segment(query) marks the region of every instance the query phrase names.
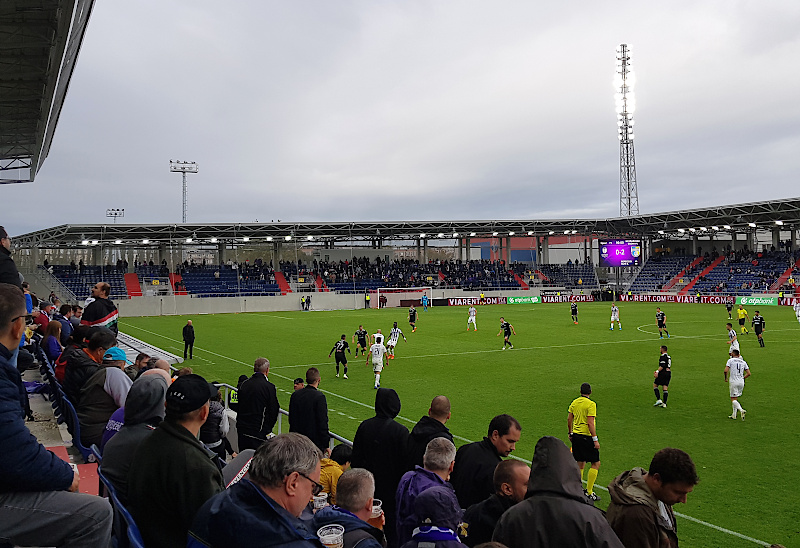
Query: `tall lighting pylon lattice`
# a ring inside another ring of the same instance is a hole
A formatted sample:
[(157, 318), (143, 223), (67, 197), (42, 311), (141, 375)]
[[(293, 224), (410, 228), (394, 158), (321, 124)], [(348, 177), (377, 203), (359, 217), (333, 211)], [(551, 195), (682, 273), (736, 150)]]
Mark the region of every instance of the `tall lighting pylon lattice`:
[(616, 74), (614, 79), (615, 99), (620, 145), (620, 216), (631, 216), (639, 214), (638, 191), (637, 187), (634, 148), (634, 134), (633, 129), (634, 123), (633, 114), (635, 110), (635, 99), (633, 88), (635, 81), (635, 76), (631, 68), (630, 49), (629, 44), (620, 44), (616, 51)]
[(182, 213), (182, 221), (185, 225), (187, 221), (187, 173), (198, 173), (198, 167), (196, 162), (178, 161), (170, 160), (170, 172), (178, 172), (182, 173), (183, 192)]

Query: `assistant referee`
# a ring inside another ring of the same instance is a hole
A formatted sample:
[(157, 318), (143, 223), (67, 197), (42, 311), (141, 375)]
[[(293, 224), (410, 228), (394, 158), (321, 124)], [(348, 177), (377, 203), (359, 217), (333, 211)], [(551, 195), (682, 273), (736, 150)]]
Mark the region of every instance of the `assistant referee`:
[(596, 431), (596, 403), (588, 398), (592, 394), (590, 383), (583, 383), (580, 388), (581, 395), (570, 404), (568, 411), (568, 433), (572, 446), (573, 457), (576, 461), (582, 478), (585, 462), (591, 463), (587, 477), (587, 485), (584, 492), (590, 500), (596, 501), (601, 498), (592, 491), (598, 475), (600, 466), (599, 451), (600, 447)]

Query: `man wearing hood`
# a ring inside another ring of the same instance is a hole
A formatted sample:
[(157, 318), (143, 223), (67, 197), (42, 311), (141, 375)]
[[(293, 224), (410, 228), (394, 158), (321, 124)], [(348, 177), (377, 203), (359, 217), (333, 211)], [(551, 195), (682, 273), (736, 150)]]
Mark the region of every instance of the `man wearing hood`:
[(655, 454), (647, 471), (639, 467), (622, 473), (608, 486), (611, 500), (607, 510), (607, 520), (626, 547), (658, 548), (678, 548), (677, 526), (671, 505), (678, 503), (685, 503), (687, 496), (699, 481), (693, 461), (687, 453), (678, 449), (665, 448)]
[(459, 548), (463, 546), (459, 540), (456, 531), (460, 523), (463, 512), (459, 505), (456, 495), (449, 486), (436, 486), (426, 490), (417, 497), (414, 504), (415, 513), (418, 519), (418, 526), (414, 529), (410, 540), (404, 544), (402, 548)]
[(124, 409), (124, 424), (117, 434), (110, 439), (104, 448), (101, 470), (114, 486), (123, 505), (127, 505), (127, 486), (128, 474), (134, 454), (140, 443), (154, 431), (165, 415), (165, 396), (169, 384), (168, 376), (156, 368), (139, 378), (131, 386)]
[(584, 495), (579, 473), (567, 446), (558, 438), (547, 436), (540, 439), (536, 444), (526, 499), (505, 512), (496, 526), (492, 540), (504, 544), (509, 548), (521, 548), (557, 546), (625, 548), (606, 520), (601, 510), (595, 507)]
[(375, 400), (375, 417), (365, 420), (359, 425), (353, 441), (353, 451), (351, 464), (353, 468), (363, 468), (370, 471), (374, 476), (375, 488), (375, 497), (382, 501), (386, 524), (385, 531), (389, 547), (396, 547), (396, 515), (395, 494), (398, 483), (407, 469), (404, 455), (409, 436), (408, 429), (394, 420), (401, 410), (401, 403), (398, 395), (394, 389), (378, 388)]
[(445, 438), (452, 442), (453, 436), (445, 425), (451, 416), (451, 405), (449, 399), (441, 394), (433, 399), (427, 416), (423, 416), (413, 428), (408, 440), (406, 470), (414, 470), (415, 466), (423, 466), (423, 455), (428, 443), (433, 439), (439, 437)]

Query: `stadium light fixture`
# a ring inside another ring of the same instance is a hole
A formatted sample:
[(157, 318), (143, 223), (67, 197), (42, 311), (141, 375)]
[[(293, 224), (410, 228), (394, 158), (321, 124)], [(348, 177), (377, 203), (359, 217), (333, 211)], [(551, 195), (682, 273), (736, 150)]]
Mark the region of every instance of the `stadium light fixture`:
[(508, 234), (510, 236), (514, 236), (515, 234), (515, 232), (513, 231), (509, 231)]
[(190, 237), (185, 239), (186, 243), (192, 243), (193, 239)]
[(754, 228), (757, 226), (756, 223), (750, 222), (748, 224), (749, 227)]
[(453, 238), (455, 238), (459, 237), (459, 233), (458, 232), (454, 232), (453, 234)]
[(529, 231), (528, 230), (527, 235), (530, 236), (534, 235), (534, 231)]
[(118, 245), (122, 243), (122, 240), (118, 239), (113, 242), (117, 245)]
[(627, 44), (620, 44), (616, 50), (616, 66), (613, 84), (615, 89), (615, 109), (617, 114), (618, 136), (620, 144), (620, 215), (625, 216), (639, 215), (638, 193), (636, 179), (634, 148), (633, 114), (636, 108), (636, 103), (634, 91), (635, 77), (631, 64), (631, 46)]
[(142, 244), (149, 244), (150, 242), (150, 240), (148, 239), (143, 239), (142, 242)]
[(82, 240), (82, 245), (89, 245), (89, 241), (87, 240)]
[(714, 231), (718, 231), (719, 229), (719, 227), (717, 226), (713, 226), (711, 227)]
[(577, 230), (572, 229), (574, 230), (571, 231), (571, 235), (572, 233), (573, 235), (577, 233)]
[(776, 220), (775, 223), (775, 224), (779, 226), (783, 226), (784, 222), (780, 220)]
[(492, 232), (492, 236), (498, 236), (498, 232), (494, 231), (496, 232)]
[(270, 242), (273, 241), (273, 237), (272, 236), (268, 236), (266, 239), (266, 241)]
[(426, 233), (420, 233), (420, 238), (426, 238)]
[(444, 237), (444, 233), (441, 232), (436, 235), (440, 238), (443, 238)]
[(306, 237), (307, 242), (308, 241), (312, 241), (314, 238), (315, 237), (310, 235)]
[(182, 174), (183, 203), (182, 204), (182, 221), (185, 225), (187, 221), (187, 178), (186, 180), (187, 173), (198, 173), (198, 166), (196, 162), (182, 161), (178, 160), (176, 161), (170, 160), (170, 172), (178, 172)]
[(707, 227), (700, 227), (700, 229), (702, 232), (706, 232), (708, 230)]
[(242, 240), (244, 242), (249, 242), (250, 238), (248, 237), (243, 237)]
[(570, 234), (570, 230), (564, 230), (563, 234), (564, 233), (566, 235)]
[(685, 229), (681, 228), (678, 228), (678, 232), (682, 234), (685, 233)]
[(550, 231), (549, 230), (548, 235), (554, 235), (555, 233), (554, 231)]
[(292, 237), (291, 235), (288, 235), (284, 237), (285, 241), (291, 241)]
[(731, 226), (726, 224), (727, 225), (723, 225), (723, 228), (726, 230), (730, 230), (731, 228)]
[(210, 240), (211, 243), (217, 243), (218, 239), (214, 237), (213, 236)]
[(471, 232), (470, 235), (470, 237), (475, 237), (476, 235), (476, 233), (475, 232)]
[(663, 235), (666, 233), (662, 230), (660, 230), (659, 229), (658, 234)]
[(696, 229), (694, 228), (689, 228), (689, 231), (692, 233), (696, 232)]

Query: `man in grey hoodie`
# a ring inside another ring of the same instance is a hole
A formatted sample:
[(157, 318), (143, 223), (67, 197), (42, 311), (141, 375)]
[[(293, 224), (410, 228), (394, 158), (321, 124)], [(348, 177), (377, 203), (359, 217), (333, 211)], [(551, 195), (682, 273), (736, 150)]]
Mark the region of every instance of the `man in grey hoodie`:
[(102, 464), (100, 470), (114, 486), (123, 505), (127, 504), (128, 473), (135, 452), (141, 442), (152, 433), (165, 416), (165, 398), (168, 385), (167, 376), (154, 372), (162, 370), (151, 370), (140, 377), (132, 385), (127, 398), (124, 410), (124, 424), (118, 433), (110, 439), (104, 448)]

